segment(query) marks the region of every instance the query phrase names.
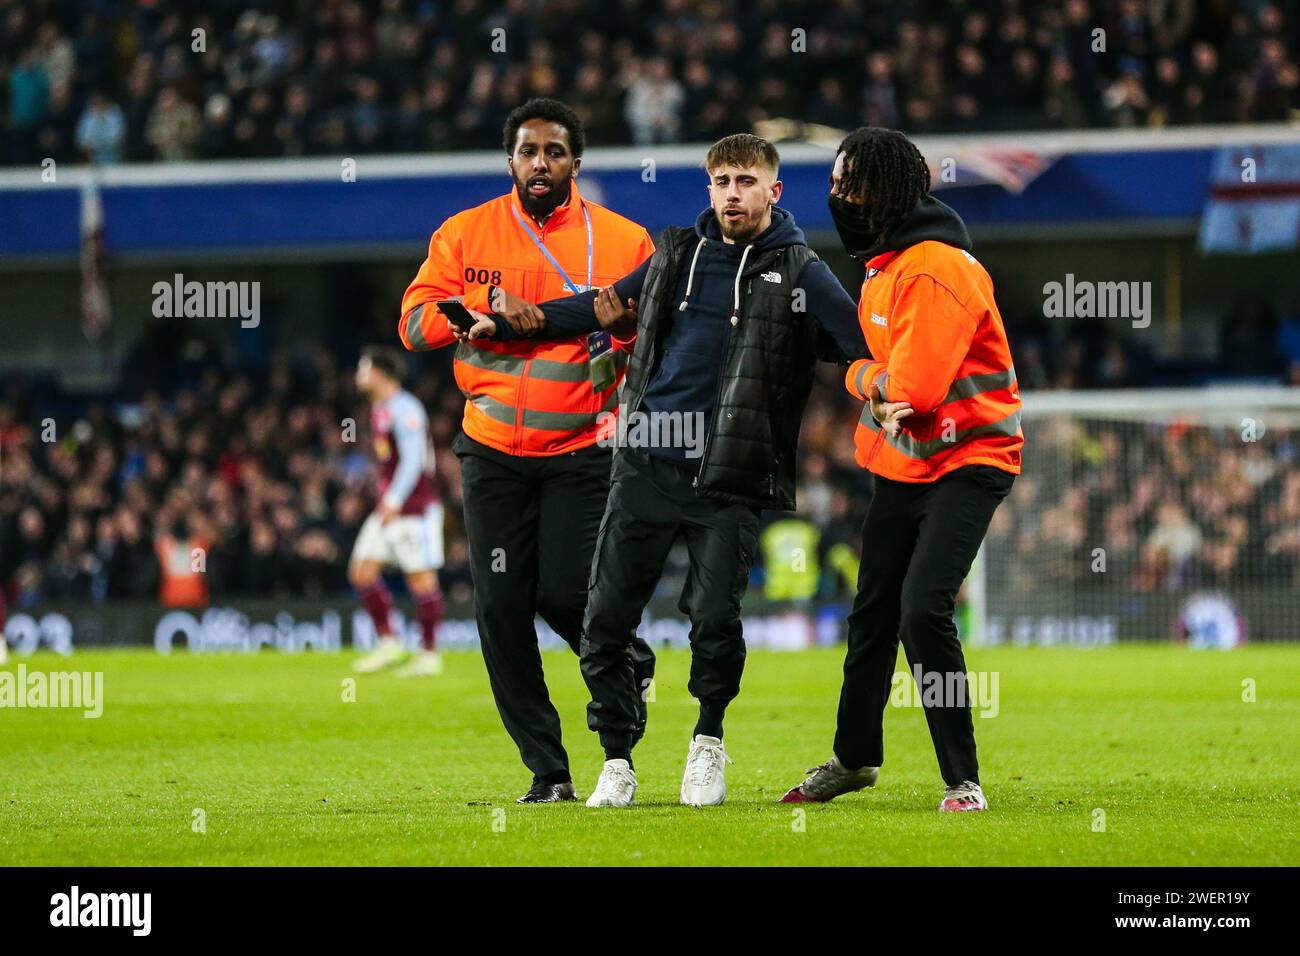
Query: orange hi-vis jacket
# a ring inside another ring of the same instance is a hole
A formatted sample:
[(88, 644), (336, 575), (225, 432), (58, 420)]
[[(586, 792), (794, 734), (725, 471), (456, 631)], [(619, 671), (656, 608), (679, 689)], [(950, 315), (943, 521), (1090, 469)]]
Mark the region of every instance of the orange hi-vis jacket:
[[(467, 308), (487, 313), (490, 287), (495, 285), (535, 303), (572, 294), (560, 273), (521, 224), (521, 219), (579, 288), (607, 286), (635, 270), (655, 249), (645, 228), (582, 197), (574, 181), (568, 203), (557, 208), (541, 227), (525, 212), (515, 191), (448, 218), (431, 237), (427, 257), (403, 298), (399, 332), (405, 347), (417, 351), (436, 349), (456, 341), (445, 318), (434, 303), (460, 296)], [(587, 336), (557, 341), (512, 340), (501, 342), (485, 340), (457, 344), (454, 365), (455, 381), (466, 398), (463, 429), (469, 438), (507, 454), (529, 457), (553, 456), (596, 444), (601, 426), (612, 429), (618, 391), (627, 367), (624, 346), (615, 343), (615, 384), (598, 392), (593, 389)], [(584, 207), (591, 220), (591, 277), (588, 281), (588, 233)]]
[[(964, 465), (988, 465), (1019, 475), (1023, 437), (1020, 421), (1021, 400), (1003, 323), (994, 300), (992, 282), (985, 269), (967, 251), (942, 242), (928, 240), (869, 259), (859, 302), (860, 323), (873, 359), (853, 362), (845, 377), (849, 392), (867, 403), (855, 432), (856, 462), (877, 475), (904, 482), (930, 482)], [(875, 382), (887, 402), (910, 402), (915, 413), (902, 421), (898, 438), (886, 435), (870, 413), (869, 390)]]

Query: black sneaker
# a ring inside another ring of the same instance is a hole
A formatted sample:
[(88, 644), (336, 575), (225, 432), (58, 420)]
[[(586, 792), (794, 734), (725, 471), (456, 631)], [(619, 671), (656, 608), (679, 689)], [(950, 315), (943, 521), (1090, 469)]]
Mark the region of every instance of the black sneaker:
[(828, 761), (807, 771), (808, 776), (803, 783), (789, 790), (778, 802), (787, 803), (827, 802), (838, 796), (865, 788), (874, 786), (878, 778), (880, 767), (865, 767), (855, 770), (846, 769), (836, 756)]
[(534, 803), (547, 803), (567, 801), (572, 801), (577, 799), (574, 787), (570, 779), (556, 783), (535, 782), (527, 793), (517, 799), (517, 803), (523, 804)]

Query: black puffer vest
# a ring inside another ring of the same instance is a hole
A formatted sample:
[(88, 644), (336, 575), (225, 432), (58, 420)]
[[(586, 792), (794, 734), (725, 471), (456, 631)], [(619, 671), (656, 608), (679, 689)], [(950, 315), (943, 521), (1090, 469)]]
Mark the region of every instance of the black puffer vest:
[[(821, 330), (802, 307), (803, 296), (796, 294), (796, 282), (806, 264), (818, 256), (804, 244), (752, 251), (741, 276), (741, 308), (730, 331), (713, 419), (706, 435), (695, 485), (700, 494), (776, 510), (795, 509), (796, 453), (800, 425), (813, 380)], [(678, 277), (699, 237), (694, 229), (670, 227), (658, 239), (638, 305), (637, 340), (620, 396), (620, 416), (639, 411), (650, 377), (660, 361), (663, 341), (678, 313), (674, 299)], [(760, 278), (764, 273), (778, 273), (780, 282)]]

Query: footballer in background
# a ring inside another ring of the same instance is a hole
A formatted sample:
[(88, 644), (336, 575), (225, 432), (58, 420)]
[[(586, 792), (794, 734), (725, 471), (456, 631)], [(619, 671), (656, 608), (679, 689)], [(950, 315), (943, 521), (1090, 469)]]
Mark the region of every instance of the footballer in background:
[[(371, 402), (371, 428), (379, 477), (379, 505), (361, 526), (350, 561), (348, 576), (379, 637), (376, 647), (353, 665), (358, 672), (369, 673), (400, 664), (397, 676), (433, 676), (442, 672), (442, 661), (437, 649), (437, 631), (443, 617), (443, 600), (437, 573), (443, 564), (443, 509), (433, 477), (434, 458), (426, 413), (419, 399), (402, 388), (404, 355), (394, 348), (374, 347), (364, 350), (356, 368), (356, 388)], [(393, 626), (393, 600), (381, 576), (385, 568), (396, 566), (401, 570), (416, 606), (421, 632), (421, 651), (409, 657)]]

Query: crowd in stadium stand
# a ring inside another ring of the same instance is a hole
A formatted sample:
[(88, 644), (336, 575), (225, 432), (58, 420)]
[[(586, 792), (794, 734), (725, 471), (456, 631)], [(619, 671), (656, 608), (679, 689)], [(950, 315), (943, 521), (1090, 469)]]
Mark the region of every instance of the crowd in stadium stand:
[[(174, 606), (204, 604), (228, 595), (329, 597), (349, 593), (344, 570), (359, 527), (374, 505), (374, 472), (365, 402), (357, 396), (347, 369), (323, 351), (277, 357), (265, 375), (209, 369), (195, 373), (192, 385), (167, 384), (165, 400), (154, 390), (110, 404), (94, 403), (73, 421), (42, 423), (18, 377), (0, 399), (0, 583), (15, 608), (58, 600), (156, 599)], [(857, 539), (849, 513), (860, 512), (870, 485), (852, 459), (850, 403), (822, 401), (807, 417), (800, 520), (816, 531), (813, 545), (833, 571), (811, 583), (831, 594), (851, 593), (857, 559), (844, 550)], [(439, 486), (447, 505), (447, 562), (441, 580), (453, 598), (468, 598), (470, 589), (458, 463), (449, 446), (460, 422), (463, 401), (443, 363), (433, 360), (407, 385), (429, 408)], [(827, 366), (821, 389), (826, 396), (843, 390), (836, 369)], [(683, 579), (669, 573), (666, 589)]]
[[(0, 580), (13, 608), (61, 600), (145, 599), (171, 605), (201, 604), (227, 596), (345, 596), (345, 566), (360, 524), (375, 504), (367, 409), (354, 391), (348, 364), (318, 348), (276, 354), (266, 371), (233, 371), (216, 361), (192, 366), (157, 358), (155, 372), (134, 364), (124, 381), (146, 384), (70, 416), (41, 420), (29, 383), (11, 375), (0, 400)], [(1199, 584), (1290, 583), (1300, 588), (1300, 434), (1274, 425), (1259, 442), (1242, 441), (1233, 428), (1149, 429), (1135, 424), (1091, 423), (1034, 428), (1035, 461), (995, 520), (988, 544), (1011, 558), (997, 563), (1005, 587), (1030, 587), (1049, 581), (1095, 584), (1104, 579), (1089, 572), (1092, 547), (1107, 548), (1109, 582), (1120, 578), (1139, 591)], [(798, 514), (767, 514), (752, 590), (773, 598), (847, 598), (855, 587), (860, 520), (871, 491), (869, 476), (853, 462), (850, 435), (862, 407), (846, 394), (836, 367), (822, 366), (803, 428)], [(441, 579), (453, 599), (471, 594), (457, 461), (450, 449), (464, 400), (452, 383), (445, 352), (413, 360), (410, 387), (430, 411), (440, 488), (447, 504), (447, 564)], [(675, 596), (686, 567), (678, 555), (660, 587)], [(781, 574), (794, 547), (806, 555), (807, 574)]]
[(1063, 328), (1056, 328), (1039, 313), (1014, 309), (1005, 302), (999, 303), (1015, 355), (1018, 379), (1026, 389), (1068, 389), (1123, 388), (1203, 384), (1208, 381), (1250, 380), (1300, 386), (1300, 298), (1272, 299), (1255, 291), (1236, 296), (1219, 320), (1213, 360), (1161, 359), (1150, 351), (1148, 341), (1118, 332), (1109, 324), (1089, 319), (1076, 320)]
[(996, 514), (987, 541), (1002, 560), (994, 564), (1001, 589), (1022, 591), (1055, 585), (1086, 588), (1122, 587), (1138, 592), (1262, 585), (1300, 587), (1300, 428), (1278, 424), (1259, 435), (1239, 424), (1197, 425), (1193, 414), (1185, 421), (1162, 425), (1133, 422), (1059, 419), (1031, 426), (1038, 464), (1017, 482), (1016, 492)]
[[(505, 115), (531, 95), (559, 96), (581, 112), (591, 146), (706, 141), (780, 117), (840, 129), (875, 123), (917, 133), (1248, 122), (1287, 119), (1300, 109), (1296, 3), (1177, 0), (902, 0), (892, 3), (707, 0), (319, 0), (161, 0), (151, 3), (0, 0), (0, 165), (89, 160), (98, 163), (497, 149)], [(0, 587), (17, 608), (58, 600), (146, 599), (180, 606), (232, 596), (346, 595), (345, 565), (358, 529), (374, 502), (366, 411), (337, 352), (279, 353), (267, 369), (182, 359), (146, 345), (153, 369), (127, 363), (120, 392), (96, 404), (34, 392), (10, 375), (0, 396)], [(1161, 435), (1126, 426), (1101, 424), (1033, 438), (1075, 480), (1054, 485), (1028, 473), (996, 519), (988, 542), (1015, 555), (1002, 567), (1014, 588), (1047, 578), (1096, 583), (1067, 549), (1106, 540), (1110, 572), (1146, 591), (1197, 583), (1300, 581), (1300, 481), (1294, 433), (1275, 428), (1258, 444), (1199, 429)], [(844, 597), (855, 589), (859, 521), (871, 489), (848, 440), (859, 412), (833, 368), (823, 368), (805, 419), (797, 516), (768, 515), (753, 587), (774, 598)], [(1005, 316), (1025, 389), (1119, 387), (1150, 383), (1151, 357), (1098, 322), (1057, 330), (1039, 316)], [(1224, 321), (1220, 366), (1196, 373), (1300, 381), (1300, 305), (1244, 298)], [(449, 450), (462, 404), (441, 355), (412, 360), (412, 388), (430, 410), (448, 522), (444, 585), (455, 599), (470, 595), (457, 462)], [(789, 549), (808, 551), (811, 572), (795, 578), (777, 573)], [(1142, 454), (1141, 468), (1110, 468), (1115, 455)], [(671, 594), (685, 568), (678, 559), (661, 586)], [(1128, 472), (1144, 476), (1130, 489), (1109, 484)]]
[(914, 133), (1282, 121), (1300, 111), (1299, 16), (1293, 1), (1234, 3), (1191, 0), (915, 0), (893, 3), (702, 0), (341, 0), (260, 2), (0, 0), (0, 165), (87, 159), (102, 163), (496, 148), (507, 111), (534, 94), (566, 99), (582, 114), (591, 145), (711, 141), (775, 118), (842, 129), (881, 124)]
[[(191, 387), (168, 389), (165, 400), (154, 391), (110, 407), (97, 403), (60, 432), (43, 433), (21, 398), (0, 404), (0, 439), (5, 465), (0, 482), (0, 573), (16, 606), (44, 599), (160, 598), (165, 604), (195, 604), (232, 593), (251, 596), (330, 595), (344, 592), (346, 561), (360, 525), (374, 505), (367, 410), (334, 360), (276, 363), (265, 377), (206, 370)], [(440, 465), (446, 464), (451, 416), (435, 414)], [(464, 555), (452, 544), (448, 584), (454, 584)], [(443, 473), (445, 494), (458, 501), (454, 467)], [(460, 508), (448, 508), (454, 523)]]

